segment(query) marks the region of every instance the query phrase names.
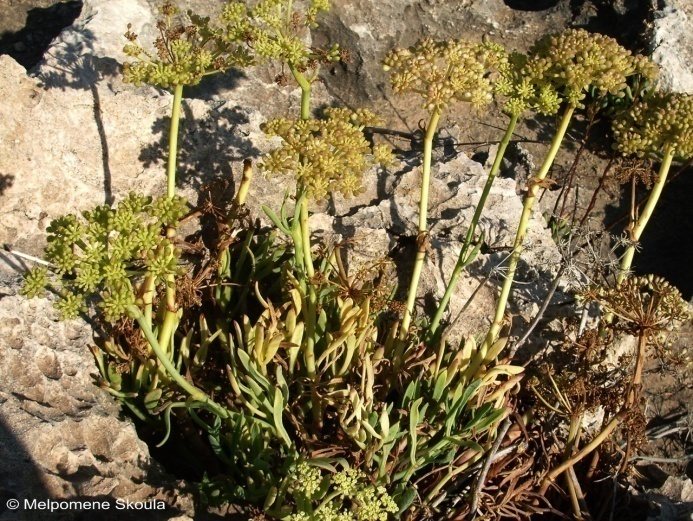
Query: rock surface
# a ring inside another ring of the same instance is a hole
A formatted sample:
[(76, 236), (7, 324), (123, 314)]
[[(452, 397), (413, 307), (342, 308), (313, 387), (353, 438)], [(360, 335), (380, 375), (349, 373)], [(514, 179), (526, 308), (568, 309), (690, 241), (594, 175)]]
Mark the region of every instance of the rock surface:
[[(149, 456), (145, 443), (139, 439), (132, 423), (126, 419), (113, 399), (94, 384), (93, 377), (97, 370), (88, 348), (92, 337), (91, 327), (83, 321), (59, 322), (55, 311), (48, 300), (28, 300), (16, 294), (17, 280), (4, 277), (0, 281), (0, 437), (0, 519), (45, 519), (46, 511), (19, 509), (16, 516), (5, 507), (9, 499), (23, 500), (73, 498), (114, 501), (118, 499), (143, 502), (164, 501), (168, 508), (150, 519), (168, 519), (171, 515), (194, 514), (192, 494), (164, 472)], [(81, 513), (73, 511), (58, 512), (56, 519), (78, 519)], [(107, 512), (101, 519), (116, 519)]]
[(665, 0), (660, 10), (655, 13), (653, 28), (652, 55), (653, 60), (661, 67), (660, 85), (667, 90), (693, 93), (693, 37), (693, 4), (686, 0)]

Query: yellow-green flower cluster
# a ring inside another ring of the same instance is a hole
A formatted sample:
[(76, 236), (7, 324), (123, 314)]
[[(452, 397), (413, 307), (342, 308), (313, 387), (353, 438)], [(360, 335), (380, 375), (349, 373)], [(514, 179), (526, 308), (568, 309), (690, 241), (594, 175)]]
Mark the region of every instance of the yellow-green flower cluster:
[(683, 158), (693, 157), (693, 95), (677, 93), (655, 93), (650, 98), (636, 103), (621, 117), (614, 120), (612, 126), (617, 143), (618, 150), (624, 154), (635, 154), (642, 156), (647, 153), (662, 153), (667, 146), (672, 146), (674, 153)]
[(557, 113), (560, 105), (560, 99), (555, 87), (551, 82), (542, 82), (533, 77), (525, 70), (528, 58), (525, 54), (513, 53), (509, 55), (508, 60), (499, 67), (500, 76), (494, 84), (495, 92), (507, 98), (503, 108), (504, 112), (512, 116), (519, 116), (527, 110), (534, 110), (545, 115), (552, 115)]
[(261, 0), (253, 7), (249, 7), (243, 2), (231, 2), (224, 5), (220, 18), (225, 27), (225, 38), (227, 42), (236, 44), (247, 43), (259, 59), (277, 59), (301, 71), (312, 65), (316, 60), (329, 61), (338, 61), (341, 55), (338, 46), (334, 46), (330, 51), (322, 53), (316, 52), (305, 43), (302, 37), (305, 30), (316, 25), (316, 18), (319, 12), (330, 10), (329, 0), (314, 0), (306, 2), (305, 15), (295, 11), (295, 3), (285, 0)]
[[(131, 192), (115, 209), (105, 205), (82, 213), (83, 220), (72, 214), (64, 215), (52, 221), (48, 228), (49, 233), (45, 256), (61, 279), (59, 284), (61, 297), (55, 305), (61, 312), (63, 318), (73, 318), (84, 309), (87, 296), (103, 288), (101, 305), (108, 321), (116, 320), (125, 313), (127, 306), (134, 304), (135, 298), (130, 278), (147, 275), (159, 280), (179, 272), (178, 261), (180, 253), (165, 236), (165, 227), (176, 226), (179, 218), (183, 215), (186, 203), (185, 199), (164, 197), (154, 200)], [(51, 286), (48, 280), (48, 273), (45, 267), (37, 267), (25, 274), (25, 283), (22, 293), (30, 297), (43, 296), (45, 289)]]
[(46, 266), (41, 265), (37, 265), (25, 273), (24, 277), (25, 279), (23, 286), (19, 293), (29, 298), (44, 298), (46, 290), (49, 286), (47, 271)]
[(387, 521), (389, 513), (397, 513), (399, 509), (394, 501), (388, 494), (385, 488), (381, 486), (377, 487), (370, 485), (361, 488), (354, 496), (354, 501), (358, 506), (356, 513), (356, 517), (357, 521)]
[(307, 463), (303, 462), (299, 464), (298, 463), (295, 474), (296, 480), (294, 484), (295, 488), (308, 498), (312, 498), (320, 487), (322, 479), (321, 473), (319, 468), (310, 465)]
[[(287, 521), (306, 521), (312, 519), (316, 521), (387, 521), (391, 514), (397, 513), (399, 508), (383, 486), (374, 486), (363, 472), (353, 469), (346, 469), (331, 476), (331, 490), (322, 489), (322, 494), (332, 499), (326, 500), (310, 515), (302, 511), (289, 515)], [(316, 467), (312, 467), (305, 463), (297, 465), (294, 484), (296, 491), (316, 500), (323, 498), (314, 496), (315, 492), (322, 486), (323, 480), (320, 470)]]
[(522, 75), (529, 78), (539, 86), (550, 85), (573, 107), (578, 107), (585, 96), (586, 89), (591, 86), (603, 94), (617, 94), (627, 87), (626, 78), (634, 74), (641, 74), (649, 78), (656, 76), (656, 68), (647, 59), (640, 56), (634, 56), (614, 39), (603, 35), (591, 33), (581, 29), (569, 29), (555, 35), (548, 35), (540, 39), (530, 51), (528, 60), (522, 68)]
[(168, 1), (159, 10), (166, 17), (156, 25), (161, 34), (154, 43), (156, 54), (149, 53), (138, 43), (137, 35), (130, 31), (130, 24), (125, 35), (130, 42), (123, 50), (125, 54), (138, 61), (124, 63), (124, 81), (139, 85), (144, 82), (166, 88), (179, 85), (195, 85), (207, 74), (224, 71), (230, 67), (245, 66), (253, 64), (253, 59), (246, 46), (230, 43), (221, 29), (210, 27), (210, 18), (203, 18), (188, 11), (191, 23), (187, 25), (173, 23), (173, 17), (179, 10)]
[(364, 171), (374, 164), (387, 165), (392, 159), (390, 149), (384, 145), (371, 146), (362, 133), (363, 127), (381, 124), (381, 120), (369, 110), (326, 109), (326, 119), (292, 120), (283, 118), (270, 121), (262, 127), (267, 136), (280, 136), (284, 142), (280, 148), (274, 150), (264, 157), (260, 167), (268, 174), (293, 174), (298, 183), (313, 199), (320, 200), (326, 198), (337, 191), (347, 198), (362, 193), (361, 179)]
[(425, 39), (406, 49), (394, 48), (383, 61), (384, 69), (390, 72), (390, 82), (395, 93), (416, 93), (422, 96), (424, 100), (423, 107), (430, 111), (442, 111), (453, 101), (466, 101), (480, 109), (492, 101), (493, 87), (488, 73), (507, 62), (507, 55), (500, 46), (488, 43), (474, 43), (461, 40), (439, 41)]

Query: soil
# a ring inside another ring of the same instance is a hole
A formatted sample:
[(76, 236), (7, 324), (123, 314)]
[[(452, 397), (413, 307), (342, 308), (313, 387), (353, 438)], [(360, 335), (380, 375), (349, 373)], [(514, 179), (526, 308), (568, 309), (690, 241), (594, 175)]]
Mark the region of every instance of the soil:
[[(532, 35), (555, 31), (570, 24), (610, 34), (631, 50), (642, 52), (645, 47), (647, 24), (652, 14), (648, 8), (649, 2), (630, 2), (637, 7), (628, 11), (629, 23), (620, 23), (625, 15), (618, 7), (623, 2), (598, 1), (506, 0), (506, 4), (514, 10), (511, 15), (497, 21), (500, 29), (524, 25), (533, 31), (519, 32), (499, 30), (501, 43), (511, 48), (527, 49), (535, 39)], [(660, 434), (668, 429), (672, 431), (653, 441), (643, 452), (643, 465), (654, 463), (670, 474), (693, 476), (693, 460), (679, 459), (693, 449), (693, 385), (689, 378), (682, 378), (659, 361), (654, 361), (645, 376), (649, 433)], [(688, 300), (693, 294), (693, 279), (689, 271), (693, 255), (690, 249), (681, 248), (681, 238), (693, 235), (690, 200), (693, 176), (681, 175), (671, 182), (643, 240), (643, 251), (638, 258), (636, 269), (642, 272), (654, 272), (664, 276), (682, 290)], [(8, 54), (28, 69), (37, 64), (51, 41), (80, 14), (82, 3), (74, 0), (0, 0), (0, 54)], [(488, 153), (488, 143), (500, 139), (508, 119), (495, 107), (482, 117), (463, 108), (449, 111), (441, 125), (452, 127), (455, 122), (468, 122), (457, 127), (453, 147), (483, 160)], [(369, 99), (356, 81), (345, 82), (342, 77), (326, 76), (327, 89), (346, 102), (377, 106), (387, 119), (388, 128), (413, 133), (412, 123), (424, 120), (426, 113), (408, 101), (383, 93), (382, 99)], [(585, 209), (611, 154), (602, 135), (609, 129), (598, 125), (589, 140), (581, 161), (577, 207)], [(554, 121), (535, 119), (526, 122), (516, 133), (516, 144), (529, 151), (536, 163), (540, 163), (546, 142), (550, 137)], [(627, 213), (629, 201), (617, 187), (611, 187), (600, 196), (593, 215), (595, 220), (609, 225)], [(567, 174), (576, 152), (574, 145), (564, 147), (558, 157), (552, 177), (560, 183)], [(680, 334), (674, 340), (674, 351), (680, 353), (693, 345), (690, 334)], [(544, 197), (547, 208), (552, 208), (559, 191), (547, 192)], [(578, 139), (586, 121), (580, 119), (573, 129)], [(406, 141), (392, 141), (399, 148), (409, 146)], [(643, 468), (642, 473), (657, 482), (652, 473)], [(618, 233), (622, 225), (617, 224), (611, 231)], [(689, 333), (693, 326), (689, 324), (683, 328)], [(570, 199), (568, 209), (575, 203)], [(336, 5), (346, 0), (335, 0)]]

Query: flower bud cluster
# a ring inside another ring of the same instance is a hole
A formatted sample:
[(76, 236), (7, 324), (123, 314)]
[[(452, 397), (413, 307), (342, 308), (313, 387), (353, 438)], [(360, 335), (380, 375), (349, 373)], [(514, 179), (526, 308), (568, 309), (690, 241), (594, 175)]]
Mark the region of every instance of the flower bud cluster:
[(303, 462), (298, 465), (296, 469), (296, 480), (294, 484), (295, 488), (308, 498), (312, 498), (320, 487), (322, 479), (320, 469)]
[(525, 54), (513, 53), (508, 56), (508, 60), (499, 67), (500, 76), (494, 84), (495, 92), (507, 98), (503, 108), (504, 112), (512, 116), (519, 116), (527, 110), (533, 110), (545, 115), (552, 115), (557, 113), (560, 105), (559, 95), (554, 85), (548, 82), (539, 82), (525, 71), (528, 58)]
[[(108, 321), (113, 321), (126, 312), (127, 306), (136, 302), (130, 278), (148, 275), (158, 280), (179, 272), (178, 259), (181, 253), (165, 236), (165, 228), (176, 226), (179, 218), (185, 213), (186, 200), (179, 197), (169, 198), (164, 196), (155, 200), (132, 192), (114, 208), (104, 205), (82, 213), (82, 219), (71, 213), (53, 220), (49, 226), (45, 257), (52, 265), (54, 270), (62, 279), (59, 284), (61, 297), (55, 305), (61, 312), (63, 319), (72, 318), (84, 309), (84, 303), (87, 296), (103, 288), (101, 305)], [(30, 297), (43, 296), (46, 289), (51, 286), (46, 268), (39, 265), (25, 274), (25, 282), (22, 293)]]
[(222, 72), (231, 67), (241, 67), (253, 64), (253, 57), (245, 46), (231, 43), (221, 29), (211, 27), (209, 18), (196, 15), (189, 11), (190, 25), (174, 24), (172, 18), (179, 10), (168, 1), (159, 10), (166, 17), (156, 25), (161, 34), (154, 44), (156, 51), (155, 55), (148, 52), (139, 44), (137, 35), (130, 31), (131, 24), (125, 36), (130, 42), (123, 49), (124, 53), (137, 61), (124, 63), (124, 81), (139, 85), (144, 82), (166, 88), (179, 85), (197, 85), (203, 76), (217, 71)]
[(375, 164), (388, 165), (392, 160), (391, 150), (385, 145), (371, 146), (362, 133), (363, 127), (381, 124), (381, 120), (372, 112), (362, 109), (355, 111), (333, 108), (325, 111), (327, 119), (291, 120), (282, 118), (268, 122), (263, 126), (263, 130), (269, 137), (278, 136), (282, 138), (284, 144), (279, 148), (274, 150), (264, 157), (260, 167), (266, 174), (293, 174), (301, 187), (305, 188), (312, 198), (318, 200), (325, 199), (333, 193), (338, 192), (347, 198), (362, 193), (361, 179), (364, 171)]
[(247, 44), (260, 60), (277, 59), (301, 71), (314, 67), (320, 61), (339, 61), (341, 54), (337, 46), (333, 47), (331, 52), (321, 52), (311, 49), (301, 37), (308, 28), (317, 26), (316, 19), (320, 12), (329, 10), (331, 6), (328, 0), (313, 0), (305, 2), (305, 15), (294, 10), (294, 4), (285, 0), (261, 0), (253, 7), (249, 7), (243, 2), (236, 1), (227, 3), (223, 6), (220, 18), (225, 27), (225, 41), (235, 44)]
[(617, 143), (618, 150), (624, 154), (636, 154), (640, 156), (649, 153), (662, 153), (670, 144), (675, 154), (683, 158), (693, 157), (693, 94), (665, 93), (658, 92), (646, 99), (635, 103), (622, 117), (613, 120), (612, 127)]
[(462, 101), (469, 102), (477, 108), (483, 107), (492, 101), (493, 87), (488, 73), (506, 63), (507, 55), (500, 46), (488, 43), (473, 43), (461, 40), (439, 41), (425, 39), (406, 49), (394, 48), (383, 61), (384, 69), (390, 72), (390, 82), (395, 93), (415, 92), (424, 98), (423, 107), (430, 111), (443, 111), (452, 101)]
[(541, 88), (548, 85), (564, 97), (570, 106), (578, 107), (585, 96), (585, 91), (591, 86), (601, 93), (617, 94), (627, 87), (626, 78), (638, 73), (649, 78), (656, 76), (656, 68), (643, 56), (634, 56), (614, 39), (603, 35), (590, 33), (582, 29), (569, 29), (555, 35), (548, 35), (537, 41), (530, 51), (528, 60), (522, 68), (522, 75), (531, 79)]
[[(346, 469), (331, 476), (331, 485), (332, 493), (323, 491), (324, 494), (335, 499), (323, 502), (310, 516), (304, 512), (298, 512), (289, 516), (287, 521), (307, 521), (313, 519), (317, 521), (387, 521), (391, 514), (397, 513), (399, 508), (383, 486), (377, 487), (370, 483), (363, 472), (353, 469)], [(318, 468), (302, 463), (297, 468), (295, 475), (296, 479), (294, 483), (295, 491), (313, 499), (322, 499), (314, 496), (324, 481)]]

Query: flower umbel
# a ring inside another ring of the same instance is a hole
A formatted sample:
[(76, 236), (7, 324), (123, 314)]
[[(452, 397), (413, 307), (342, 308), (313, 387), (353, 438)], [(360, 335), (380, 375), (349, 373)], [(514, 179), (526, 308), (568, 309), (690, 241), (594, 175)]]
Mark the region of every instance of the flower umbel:
[(578, 107), (585, 96), (585, 90), (592, 86), (602, 93), (616, 94), (627, 88), (626, 77), (639, 73), (648, 78), (656, 76), (656, 68), (646, 59), (641, 56), (634, 56), (614, 39), (603, 35), (590, 33), (582, 29), (569, 29), (558, 34), (544, 36), (530, 50), (528, 62), (522, 67), (522, 74), (533, 79), (540, 88), (549, 86), (563, 96), (571, 106)]
[(424, 99), (423, 107), (430, 111), (441, 111), (454, 101), (463, 101), (472, 103), (478, 109), (491, 102), (493, 90), (492, 83), (488, 76), (489, 72), (507, 61), (507, 57), (501, 46), (488, 43), (473, 43), (461, 40), (439, 41), (425, 39), (406, 49), (394, 48), (383, 61), (384, 69), (390, 71), (390, 80), (394, 93), (419, 93)]
[(369, 110), (326, 109), (327, 119), (295, 120), (282, 119), (273, 120), (264, 125), (263, 129), (268, 136), (280, 136), (284, 142), (282, 146), (266, 155), (260, 167), (268, 174), (284, 174), (293, 173), (298, 183), (303, 186), (311, 197), (318, 200), (326, 198), (337, 191), (347, 198), (362, 193), (361, 176), (365, 170), (376, 163), (387, 164), (392, 160), (387, 148), (382, 145), (371, 146), (362, 133), (363, 127), (380, 124), (379, 118)]
[(189, 24), (175, 23), (173, 18), (179, 10), (168, 0), (160, 9), (165, 18), (156, 24), (160, 34), (154, 43), (155, 53), (148, 52), (139, 44), (137, 35), (132, 33), (130, 24), (125, 35), (129, 42), (123, 49), (124, 53), (137, 61), (123, 63), (124, 81), (138, 85), (144, 82), (165, 88), (180, 85), (197, 85), (203, 76), (216, 72), (222, 72), (231, 67), (243, 67), (253, 64), (254, 60), (251, 52), (247, 47), (238, 43), (231, 43), (223, 30), (210, 26), (210, 18), (196, 15), (188, 10)]
[(612, 126), (617, 142), (618, 150), (624, 154), (636, 154), (641, 157), (648, 153), (662, 153), (667, 145), (671, 144), (675, 155), (685, 158), (693, 156), (693, 95), (680, 93), (664, 93), (658, 92), (648, 99), (636, 103), (622, 117), (615, 120)]

